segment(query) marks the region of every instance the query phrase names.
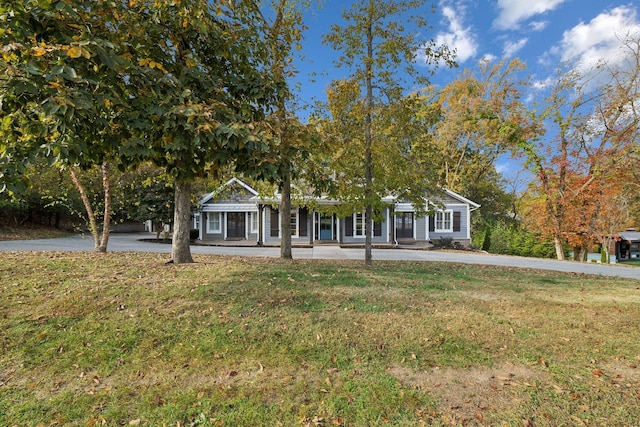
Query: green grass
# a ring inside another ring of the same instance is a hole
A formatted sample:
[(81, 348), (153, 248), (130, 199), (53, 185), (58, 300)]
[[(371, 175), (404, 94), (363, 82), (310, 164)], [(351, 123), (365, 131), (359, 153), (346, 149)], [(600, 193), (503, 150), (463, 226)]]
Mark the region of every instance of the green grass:
[(372, 269), (355, 262), (290, 261), (208, 256), (196, 256), (196, 265), (164, 265), (164, 254), (123, 254), (1, 253), (0, 262), (0, 426), (94, 425), (203, 426), (342, 425), (346, 426), (497, 425), (636, 425), (640, 415), (640, 281), (570, 274), (467, 265), (379, 261)]

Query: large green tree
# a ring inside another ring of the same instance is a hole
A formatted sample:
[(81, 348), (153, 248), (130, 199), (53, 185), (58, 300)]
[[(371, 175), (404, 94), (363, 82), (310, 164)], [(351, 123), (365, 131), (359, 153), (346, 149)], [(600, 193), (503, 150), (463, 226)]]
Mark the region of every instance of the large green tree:
[(132, 94), (131, 105), (137, 116), (133, 122), (136, 136), (124, 143), (124, 155), (132, 161), (152, 161), (174, 179), (174, 219), (172, 259), (175, 263), (192, 262), (189, 244), (191, 205), (190, 187), (196, 178), (217, 173), (229, 164), (248, 176), (264, 176), (275, 173), (274, 159), (267, 156), (269, 148), (263, 137), (262, 122), (280, 82), (270, 79), (267, 49), (257, 25), (258, 17), (253, 2), (241, 0), (214, 4), (206, 0), (187, 0), (179, 2), (142, 1), (129, 1), (124, 22), (136, 23), (135, 28), (122, 29), (130, 34), (127, 43), (131, 61), (139, 66), (128, 77)]
[[(333, 24), (330, 32), (324, 36), (324, 41), (340, 53), (336, 66), (347, 68), (351, 73), (348, 79), (334, 84), (334, 108), (351, 113), (353, 131), (343, 135), (345, 146), (357, 140), (363, 144), (351, 164), (362, 166), (362, 181), (353, 183), (351, 189), (358, 188), (361, 194), (355, 199), (365, 212), (365, 265), (372, 265), (371, 241), (373, 229), (372, 223), (375, 210), (390, 189), (374, 185), (374, 181), (383, 179), (383, 175), (376, 173), (374, 159), (375, 145), (384, 143), (385, 134), (376, 132), (376, 126), (384, 105), (393, 105), (402, 99), (407, 80), (427, 84), (416, 65), (419, 58), (424, 58), (428, 64), (437, 65), (440, 59), (452, 64), (447, 46), (436, 46), (433, 41), (421, 40), (418, 35), (427, 29), (429, 23), (423, 16), (428, 2), (424, 0), (358, 0), (342, 12), (344, 24)], [(356, 170), (351, 166), (350, 172), (338, 171), (337, 177), (345, 176), (352, 181)], [(334, 114), (333, 120), (340, 121), (345, 119)], [(349, 101), (348, 96), (354, 97)]]
[(37, 157), (47, 157), (53, 165), (70, 170), (82, 195), (84, 191), (75, 168), (88, 168), (95, 164), (103, 166), (105, 209), (103, 233), (101, 237), (92, 209), (84, 195), (91, 230), (94, 236), (96, 250), (105, 252), (108, 239), (109, 217), (109, 162), (116, 157), (117, 142), (128, 133), (122, 119), (126, 106), (125, 86), (121, 77), (125, 63), (119, 55), (112, 28), (109, 24), (113, 10), (113, 3), (105, 1), (4, 1), (0, 7), (0, 38), (2, 57), (0, 64), (0, 108), (2, 143), (0, 147), (0, 177), (10, 192), (24, 188), (24, 170)]
[(275, 110), (268, 118), (267, 122), (272, 132), (272, 148), (277, 167), (276, 180), (281, 196), (280, 206), (281, 218), (281, 259), (292, 259), (291, 235), (292, 236), (290, 213), (292, 208), (291, 197), (292, 181), (304, 167), (299, 161), (296, 165), (296, 159), (307, 157), (310, 149), (310, 142), (314, 140), (311, 127), (301, 124), (291, 111), (290, 105), (296, 96), (289, 81), (295, 74), (293, 66), (295, 52), (301, 49), (302, 34), (304, 29), (303, 16), (309, 2), (300, 0), (274, 0), (255, 4), (256, 10), (260, 10), (259, 22), (265, 35), (266, 45), (269, 57), (269, 71), (277, 85), (274, 102)]
[(100, 165), (112, 160), (119, 168), (150, 161), (163, 168), (175, 183), (175, 213), (172, 258), (176, 263), (192, 261), (189, 247), (190, 185), (197, 177), (216, 173), (230, 164), (247, 175), (275, 175), (275, 159), (266, 155), (269, 147), (263, 135), (262, 122), (280, 82), (271, 80), (268, 71), (268, 53), (256, 23), (258, 12), (250, 0), (240, 0), (215, 4), (204, 0), (187, 0), (176, 2), (137, 0), (114, 2), (104, 0), (86, 1), (16, 1), (3, 2), (0, 11), (2, 22), (2, 60), (0, 75), (3, 143), (0, 149), (3, 179), (9, 185), (18, 184), (23, 165), (36, 155), (45, 156), (70, 167)]

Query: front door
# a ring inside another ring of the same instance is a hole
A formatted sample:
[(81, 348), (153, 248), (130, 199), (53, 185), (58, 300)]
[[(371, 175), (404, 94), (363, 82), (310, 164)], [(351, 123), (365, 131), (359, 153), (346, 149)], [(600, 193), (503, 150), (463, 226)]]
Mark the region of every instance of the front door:
[(414, 216), (413, 212), (402, 212), (396, 215), (396, 234), (397, 238), (413, 238), (414, 236), (413, 232), (414, 222)]
[(320, 215), (319, 222), (319, 240), (333, 240), (333, 219), (331, 215)]
[(226, 214), (227, 218), (227, 238), (246, 238), (246, 227), (245, 223), (246, 215), (244, 212), (230, 212)]

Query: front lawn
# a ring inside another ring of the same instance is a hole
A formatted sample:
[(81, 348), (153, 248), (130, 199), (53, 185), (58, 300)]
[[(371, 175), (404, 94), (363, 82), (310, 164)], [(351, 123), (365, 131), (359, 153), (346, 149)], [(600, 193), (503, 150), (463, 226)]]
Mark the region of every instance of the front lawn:
[(0, 426), (128, 426), (362, 426), (479, 425), (540, 426), (547, 425), (632, 426), (640, 419), (640, 281), (570, 274), (467, 265), (403, 262), (377, 262), (374, 268), (364, 268), (360, 262), (292, 261), (199, 255), (193, 265), (165, 265), (165, 254), (89, 253), (0, 253)]

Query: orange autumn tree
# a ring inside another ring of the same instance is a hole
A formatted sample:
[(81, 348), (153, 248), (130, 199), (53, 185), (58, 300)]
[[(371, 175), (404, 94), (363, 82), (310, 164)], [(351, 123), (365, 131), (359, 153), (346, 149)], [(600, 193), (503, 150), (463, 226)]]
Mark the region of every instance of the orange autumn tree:
[(575, 259), (585, 260), (588, 246), (606, 234), (611, 234), (612, 221), (606, 215), (623, 215), (609, 205), (617, 203), (620, 208), (626, 206), (629, 188), (637, 184), (627, 178), (633, 170), (632, 163), (638, 148), (640, 65), (640, 36), (626, 38), (619, 51), (624, 58), (617, 66), (602, 63), (592, 73), (585, 75), (574, 70), (560, 76), (545, 100), (546, 107), (541, 115), (546, 124), (547, 137), (526, 149), (528, 164), (535, 175), (535, 181), (529, 190), (527, 221), (541, 233), (553, 238), (558, 259), (564, 259), (564, 244), (568, 243), (573, 249)]
[[(637, 199), (638, 186), (632, 178), (632, 168), (619, 168), (611, 171), (612, 175), (598, 181), (598, 192), (593, 192), (599, 196), (594, 198), (594, 214), (592, 218), (591, 228), (594, 232), (593, 239), (600, 245), (602, 255), (601, 260), (608, 263), (610, 261), (609, 250), (615, 234), (633, 225), (633, 211), (638, 209)], [(615, 181), (618, 185), (609, 185)]]

